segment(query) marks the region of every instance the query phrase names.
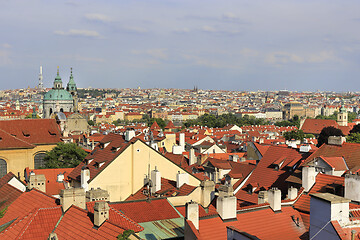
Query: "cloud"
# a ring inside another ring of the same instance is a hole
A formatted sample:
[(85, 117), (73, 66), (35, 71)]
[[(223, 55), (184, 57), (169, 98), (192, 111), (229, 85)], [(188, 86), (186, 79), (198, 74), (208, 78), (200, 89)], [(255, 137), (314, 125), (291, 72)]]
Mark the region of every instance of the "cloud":
[(301, 56), (293, 53), (285, 52), (273, 52), (268, 54), (265, 58), (265, 62), (279, 66), (282, 65), (290, 63), (321, 63), (329, 61), (340, 61), (340, 59), (336, 57), (332, 51), (322, 51), (318, 53), (304, 54)]
[(132, 50), (131, 53), (137, 55), (146, 55), (153, 58), (160, 60), (164, 60), (168, 59), (167, 49), (161, 48), (157, 48), (159, 49), (149, 49), (144, 51), (138, 50)]
[(110, 22), (112, 21), (110, 17), (106, 15), (97, 13), (88, 13), (90, 14), (85, 14), (85, 18), (92, 21), (96, 21), (105, 23)]
[(202, 27), (201, 30), (202, 31), (206, 33), (217, 34), (226, 34), (233, 35), (241, 33), (239, 30), (224, 29), (223, 27), (222, 29), (211, 27), (213, 26), (206, 25)]
[(102, 36), (96, 31), (91, 30), (75, 29), (71, 29), (67, 32), (61, 31), (60, 30), (54, 31), (54, 34), (58, 35), (67, 36), (83, 37), (98, 38), (102, 38)]
[(311, 63), (319, 63), (327, 61), (335, 60), (339, 60), (334, 54), (332, 51), (323, 51), (317, 54), (313, 54), (309, 56), (308, 61)]
[(203, 26), (202, 29), (204, 32), (208, 32), (213, 33), (218, 32), (214, 27), (206, 25), (207, 26)]
[(255, 57), (259, 55), (258, 51), (254, 50), (255, 49), (244, 48), (240, 50), (240, 54), (245, 57)]
[(1, 45), (3, 48), (8, 49), (12, 47), (10, 44), (6, 43), (5, 43)]
[(0, 50), (0, 66), (11, 64), (12, 62), (10, 58), (10, 54), (9, 53), (7, 50)]
[(147, 29), (139, 27), (133, 26), (126, 26), (122, 28), (125, 31), (131, 33), (141, 33), (139, 34), (147, 33), (148, 31)]
[(190, 29), (186, 28), (180, 28), (182, 29), (177, 29), (173, 32), (180, 33), (189, 33), (190, 31)]
[(101, 62), (105, 62), (105, 59), (102, 58), (90, 57), (78, 55), (63, 55), (62, 58), (76, 60), (74, 61), (89, 62), (95, 62), (99, 63)]

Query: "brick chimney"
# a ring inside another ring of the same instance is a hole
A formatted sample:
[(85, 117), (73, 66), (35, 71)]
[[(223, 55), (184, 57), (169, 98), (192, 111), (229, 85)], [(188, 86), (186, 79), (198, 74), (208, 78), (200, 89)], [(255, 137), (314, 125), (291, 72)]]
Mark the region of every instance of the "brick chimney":
[(101, 202), (95, 202), (94, 209), (94, 226), (96, 227), (100, 227), (108, 218), (109, 220), (109, 207), (108, 203), (104, 201), (99, 201)]
[(28, 187), (29, 190), (33, 188), (37, 189), (43, 192), (46, 192), (46, 180), (45, 175), (42, 174), (38, 175), (33, 175), (31, 174), (29, 178)]
[(188, 220), (192, 222), (197, 230), (199, 230), (199, 207), (197, 203), (192, 201), (187, 203), (186, 204), (186, 220)]
[(62, 189), (60, 192), (60, 204), (62, 205), (63, 211), (66, 211), (72, 205), (74, 205), (83, 209), (85, 209), (86, 205), (85, 207), (86, 200), (85, 202), (85, 190), (82, 188), (70, 188), (68, 189)]
[(316, 178), (317, 172), (315, 171), (315, 167), (303, 167), (302, 170), (302, 187), (303, 187), (305, 192), (308, 192), (312, 187), (315, 183), (316, 182)]

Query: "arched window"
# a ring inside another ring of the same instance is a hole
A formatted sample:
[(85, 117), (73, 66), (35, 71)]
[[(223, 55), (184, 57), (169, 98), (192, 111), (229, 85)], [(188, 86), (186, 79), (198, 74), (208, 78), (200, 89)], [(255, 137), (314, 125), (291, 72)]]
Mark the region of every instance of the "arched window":
[(34, 160), (34, 169), (37, 169), (45, 167), (45, 163), (44, 159), (46, 155), (45, 153), (39, 153), (35, 155)]
[(7, 162), (5, 160), (1, 159), (0, 160), (0, 178), (1, 178), (7, 174)]

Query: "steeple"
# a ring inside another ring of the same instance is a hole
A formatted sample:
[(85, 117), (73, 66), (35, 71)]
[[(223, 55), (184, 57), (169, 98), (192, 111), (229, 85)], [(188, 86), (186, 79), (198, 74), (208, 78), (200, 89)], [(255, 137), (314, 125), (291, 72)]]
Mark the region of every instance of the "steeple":
[(69, 92), (74, 96), (75, 92), (76, 94), (77, 88), (76, 83), (75, 83), (72, 72), (72, 68), (71, 67), (71, 72), (69, 82), (68, 82), (66, 90)]
[(62, 81), (60, 76), (59, 73), (59, 67), (57, 67), (57, 76), (55, 78), (54, 82), (53, 89), (63, 89), (62, 85)]
[(340, 126), (347, 126), (348, 124), (348, 114), (345, 107), (344, 106), (344, 102), (342, 99), (341, 109), (340, 107), (340, 112), (339, 112), (337, 117), (337, 121)]

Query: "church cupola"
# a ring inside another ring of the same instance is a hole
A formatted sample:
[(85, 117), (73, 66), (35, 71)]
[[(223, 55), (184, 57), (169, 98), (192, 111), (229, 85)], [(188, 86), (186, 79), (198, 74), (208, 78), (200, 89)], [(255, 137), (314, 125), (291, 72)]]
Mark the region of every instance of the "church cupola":
[(344, 103), (342, 100), (342, 104), (340, 110), (340, 111), (337, 116), (337, 121), (340, 126), (347, 126), (348, 124), (348, 114), (345, 107), (344, 108)]
[(63, 89), (62, 85), (62, 81), (60, 76), (59, 73), (59, 66), (57, 69), (57, 76), (55, 78), (54, 82), (53, 89)]
[(77, 91), (77, 87), (73, 77), (72, 70), (72, 69), (71, 67), (71, 72), (69, 82), (68, 82), (66, 90), (72, 94), (73, 96), (75, 95)]

